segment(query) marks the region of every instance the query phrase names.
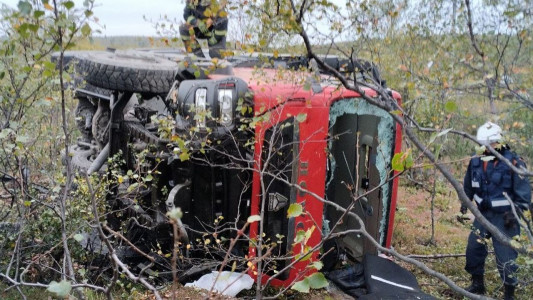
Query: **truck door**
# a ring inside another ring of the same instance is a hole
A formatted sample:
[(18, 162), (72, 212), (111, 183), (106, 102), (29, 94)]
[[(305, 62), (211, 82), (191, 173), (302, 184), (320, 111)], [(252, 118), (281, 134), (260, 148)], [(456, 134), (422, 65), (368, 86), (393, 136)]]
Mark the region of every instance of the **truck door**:
[[(389, 167), (389, 162), (392, 156), (395, 133), (392, 119), (383, 111), (357, 99), (346, 99), (334, 103), (331, 110), (328, 149), (329, 153), (328, 160), (329, 170), (326, 185), (326, 198), (357, 214), (363, 222), (367, 232), (377, 241), (381, 241), (385, 234), (391, 195), (392, 182), (388, 181)], [(337, 243), (345, 254), (356, 260), (360, 260), (364, 254), (376, 254), (376, 247), (359, 233), (350, 233), (337, 238)], [(325, 218), (328, 222), (328, 226), (335, 232), (339, 232), (362, 228), (356, 218), (347, 215), (331, 206), (326, 206)]]

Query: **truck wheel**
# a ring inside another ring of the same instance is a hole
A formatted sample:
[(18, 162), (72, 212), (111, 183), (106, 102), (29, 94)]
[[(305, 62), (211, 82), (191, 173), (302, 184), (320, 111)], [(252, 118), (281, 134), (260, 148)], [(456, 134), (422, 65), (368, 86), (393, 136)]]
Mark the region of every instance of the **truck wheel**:
[(117, 51), (115, 52), (97, 52), (84, 55), (80, 62), (79, 66), (86, 81), (95, 86), (111, 90), (139, 93), (151, 93), (162, 94), (166, 93), (171, 89), (178, 67), (177, 63), (168, 59), (156, 56), (151, 53), (146, 53), (135, 51)]

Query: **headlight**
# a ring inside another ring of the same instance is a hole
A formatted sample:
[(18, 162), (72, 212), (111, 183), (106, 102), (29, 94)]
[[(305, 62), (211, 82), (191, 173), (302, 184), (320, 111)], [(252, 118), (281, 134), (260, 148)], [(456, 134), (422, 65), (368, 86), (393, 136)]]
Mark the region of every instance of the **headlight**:
[(251, 94), (247, 94), (248, 90), (247, 83), (240, 79), (231, 77), (218, 80), (211, 79), (201, 80), (185, 80), (181, 82), (177, 90), (176, 113), (176, 127), (178, 131), (183, 132), (191, 130), (202, 134), (200, 136), (208, 135), (220, 137), (231, 131), (238, 129), (239, 119), (245, 117), (241, 109), (246, 100), (246, 112), (248, 112), (249, 105), (252, 101)]
[(219, 113), (220, 118), (219, 123), (224, 126), (228, 126), (232, 124), (233, 120), (233, 90), (229, 89), (221, 89), (218, 91)]
[(205, 128), (206, 126), (207, 103), (207, 89), (205, 88), (200, 88), (196, 90), (195, 95), (195, 115), (196, 123), (199, 128)]

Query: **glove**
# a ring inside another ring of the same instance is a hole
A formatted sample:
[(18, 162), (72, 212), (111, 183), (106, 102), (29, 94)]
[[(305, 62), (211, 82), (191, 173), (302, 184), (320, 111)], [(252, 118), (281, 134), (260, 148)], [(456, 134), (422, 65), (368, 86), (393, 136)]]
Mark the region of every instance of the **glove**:
[(467, 213), (467, 207), (463, 204), (461, 204), (460, 213), (463, 215)]
[(491, 208), (491, 203), (489, 200), (481, 198), (476, 194), (474, 194), (473, 198), (477, 204), (480, 211), (485, 211)]
[(485, 211), (491, 209), (491, 205), (490, 201), (486, 200), (483, 200), (482, 202), (478, 204), (478, 209), (481, 211)]
[(203, 21), (199, 21), (197, 25), (198, 28), (203, 34), (207, 34), (208, 32), (208, 28), (207, 24)]
[(505, 228), (509, 229), (517, 225), (517, 220), (513, 212), (507, 211), (509, 212), (505, 212), (503, 217), (504, 219), (504, 224)]

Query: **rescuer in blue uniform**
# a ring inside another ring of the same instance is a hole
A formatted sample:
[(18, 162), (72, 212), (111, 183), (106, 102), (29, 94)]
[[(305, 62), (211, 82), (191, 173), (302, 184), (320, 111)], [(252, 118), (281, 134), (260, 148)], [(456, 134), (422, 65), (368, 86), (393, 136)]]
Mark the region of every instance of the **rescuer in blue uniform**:
[[(471, 158), (464, 180), (464, 191), (469, 198), (475, 201), (480, 211), (486, 219), (503, 233), (510, 238), (520, 234), (520, 228), (516, 217), (512, 211), (511, 204), (518, 211), (528, 210), (531, 200), (531, 187), (527, 178), (517, 174), (504, 162), (499, 160), (487, 150), (484, 154)], [(473, 229), (469, 236), (466, 252), (466, 263), (465, 270), (472, 275), (472, 283), (466, 290), (473, 293), (480, 294), (485, 294), (484, 275), (485, 261), (488, 253), (486, 244), (480, 241), (480, 238), (491, 238), (490, 234), (476, 219), (473, 224)], [(492, 238), (493, 245), (497, 263), (497, 267), (504, 284), (504, 294), (506, 300), (514, 299), (514, 293), (517, 282), (515, 274), (517, 267), (515, 263), (517, 252), (513, 249)], [(507, 145), (502, 142), (502, 131), (499, 126), (488, 121), (478, 129), (476, 138), (481, 145), (490, 145), (508, 160), (518, 168), (525, 166), (523, 160), (513, 153)], [(461, 212), (466, 214), (466, 206), (461, 206)], [(504, 196), (506, 192), (512, 203)]]
[(198, 39), (206, 39), (209, 47), (209, 54), (211, 58), (222, 58), (222, 52), (226, 47), (226, 38), (228, 23), (227, 13), (223, 9), (216, 0), (187, 0), (185, 5), (184, 14), (185, 23), (179, 27), (180, 35), (184, 44), (186, 51), (194, 54), (199, 57), (205, 57), (199, 44)]

